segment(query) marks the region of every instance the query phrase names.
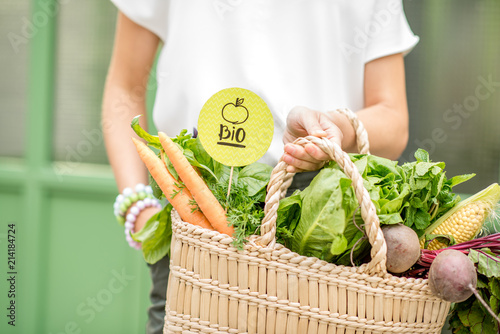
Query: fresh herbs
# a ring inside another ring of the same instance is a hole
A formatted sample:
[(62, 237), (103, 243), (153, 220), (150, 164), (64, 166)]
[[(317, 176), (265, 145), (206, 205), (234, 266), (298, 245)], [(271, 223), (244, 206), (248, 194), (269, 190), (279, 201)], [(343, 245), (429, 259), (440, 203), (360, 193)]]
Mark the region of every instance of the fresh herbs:
[(264, 216), (263, 207), (266, 194), (266, 189), (272, 169), (270, 166), (260, 163), (254, 163), (244, 167), (234, 167), (231, 188), (228, 200), (227, 195), (229, 182), (230, 168), (217, 168), (214, 172), (217, 176), (218, 181), (208, 182), (207, 183), (220, 203), (225, 207), (227, 202), (227, 217), (229, 221), (235, 229), (233, 245), (239, 249), (242, 249), (244, 244), (247, 240), (248, 236), (259, 233), (260, 222)]
[[(243, 248), (244, 244), (248, 241), (247, 238), (251, 235), (259, 233), (260, 224), (264, 216), (264, 212), (262, 207), (263, 203), (256, 198), (249, 195), (248, 189), (247, 185), (240, 181), (238, 184), (232, 186), (229, 198), (227, 201), (227, 215), (228, 221), (232, 224), (235, 229), (233, 245), (239, 249)], [(228, 184), (224, 183), (218, 183), (211, 186), (212, 191), (220, 203), (224, 203), (226, 200), (228, 189)]]
[(419, 149), (415, 154), (416, 161), (402, 165), (404, 178), (403, 182), (408, 184), (410, 193), (404, 205), (401, 215), (406, 225), (413, 228), (419, 236), (423, 235), (427, 227), (460, 201), (460, 197), (451, 192), (453, 187), (472, 178), (476, 174), (468, 174), (456, 176), (448, 180), (445, 175), (445, 162), (431, 162), (426, 151)]

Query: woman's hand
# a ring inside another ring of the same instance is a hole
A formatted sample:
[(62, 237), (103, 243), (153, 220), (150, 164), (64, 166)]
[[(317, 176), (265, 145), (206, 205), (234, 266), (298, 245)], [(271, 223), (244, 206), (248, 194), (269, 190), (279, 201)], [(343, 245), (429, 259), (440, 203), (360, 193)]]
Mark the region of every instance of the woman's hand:
[(133, 231), (135, 233), (141, 230), (145, 225), (151, 217), (158, 213), (161, 209), (154, 207), (147, 207), (140, 212), (136, 219)]
[(294, 173), (305, 171), (311, 171), (320, 169), (329, 158), (323, 151), (313, 144), (309, 144), (302, 146), (293, 144), (293, 141), (300, 137), (310, 136), (326, 137), (341, 146), (343, 136), (342, 132), (327, 114), (299, 106), (292, 109), (287, 118), (287, 127), (283, 139), (285, 145), (283, 159), (288, 165), (287, 172)]

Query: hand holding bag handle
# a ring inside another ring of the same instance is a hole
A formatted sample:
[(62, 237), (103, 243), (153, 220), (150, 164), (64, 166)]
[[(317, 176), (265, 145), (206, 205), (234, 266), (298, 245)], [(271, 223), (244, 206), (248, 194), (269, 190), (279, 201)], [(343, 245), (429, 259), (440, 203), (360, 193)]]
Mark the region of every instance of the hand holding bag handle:
[[(368, 274), (373, 275), (377, 274), (382, 275), (386, 275), (386, 255), (387, 249), (385, 240), (380, 225), (376, 210), (371, 200), (368, 192), (364, 187), (362, 177), (355, 166), (350, 159), (349, 155), (342, 150), (340, 146), (325, 138), (320, 138), (312, 136), (308, 136), (303, 138), (299, 138), (293, 143), (304, 146), (309, 143), (315, 144), (327, 154), (331, 160), (337, 162), (346, 175), (353, 181), (352, 185), (354, 189), (356, 197), (361, 208), (361, 216), (365, 223), (365, 227), (368, 239), (372, 247), (371, 252), (371, 260), (365, 267)], [(273, 170), (269, 184), (266, 198), (265, 215), (261, 225), (261, 236), (256, 237), (252, 241), (263, 246), (270, 247), (274, 247), (275, 242), (277, 211), (279, 206), (279, 202), (285, 195), (286, 191), (291, 183), (294, 173), (286, 173), (287, 164), (281, 160)], [(339, 109), (337, 111), (347, 116), (355, 128), (359, 152), (368, 154), (368, 137), (365, 129), (354, 113), (347, 109)]]

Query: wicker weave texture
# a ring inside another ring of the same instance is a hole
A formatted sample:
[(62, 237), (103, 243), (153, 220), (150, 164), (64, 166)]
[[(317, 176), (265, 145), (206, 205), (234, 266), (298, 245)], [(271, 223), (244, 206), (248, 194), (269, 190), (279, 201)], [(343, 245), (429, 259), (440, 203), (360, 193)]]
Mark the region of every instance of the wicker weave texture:
[(425, 280), (401, 278), (387, 274), (382, 277), (367, 275), (362, 267), (347, 267), (333, 265), (317, 259), (301, 256), (280, 245), (270, 248), (248, 246), (241, 252), (230, 245), (231, 239), (216, 232), (201, 229), (182, 221), (174, 211), (172, 253), (166, 312), (165, 333), (272, 333), (323, 334), (413, 333), (440, 333), (449, 309), (450, 304), (432, 295)]

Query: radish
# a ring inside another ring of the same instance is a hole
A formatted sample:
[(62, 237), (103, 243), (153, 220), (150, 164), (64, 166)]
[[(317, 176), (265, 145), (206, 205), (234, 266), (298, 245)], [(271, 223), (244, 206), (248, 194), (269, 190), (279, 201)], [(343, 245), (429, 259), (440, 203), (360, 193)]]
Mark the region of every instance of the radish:
[(451, 249), (447, 249), (436, 256), (430, 267), (428, 279), (430, 288), (433, 294), (447, 301), (455, 303), (464, 301), (470, 297), (474, 292), (477, 282), (477, 273), (474, 265), (465, 254), (457, 250)]
[[(405, 277), (416, 277), (429, 278), (429, 286), (432, 292), (443, 299), (451, 301), (459, 300), (457, 290), (450, 290), (450, 285), (456, 285), (462, 290), (461, 297), (466, 299), (473, 294), (500, 326), (500, 319), (493, 311), (486, 301), (480, 295), (476, 288), (477, 278), (477, 272), (475, 266), (469, 259), (467, 255), (472, 250), (482, 251), (485, 247), (496, 256), (500, 256), (500, 233), (496, 233), (469, 241), (461, 243), (438, 250), (431, 250), (423, 249), (421, 256), (417, 264), (416, 268), (405, 273)], [(458, 270), (464, 270), (469, 276), (469, 282), (460, 272), (452, 273), (453, 267), (458, 267)], [(450, 254), (451, 251), (452, 256), (445, 254)]]
[(387, 246), (387, 257), (386, 266), (388, 271), (392, 273), (401, 273), (406, 271), (412, 267), (416, 263), (420, 256), (420, 251), (419, 238), (414, 230), (402, 224), (396, 224), (392, 225), (386, 225), (382, 227), (382, 229)]

